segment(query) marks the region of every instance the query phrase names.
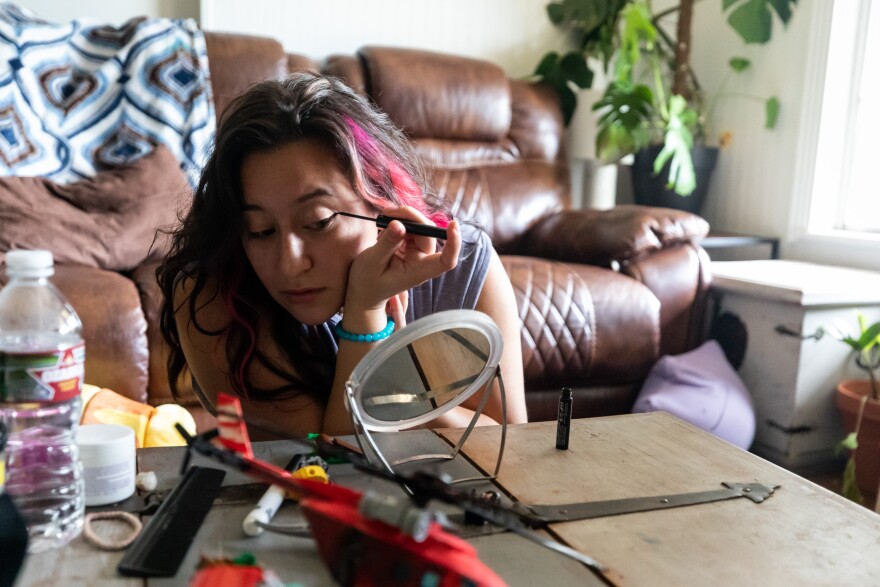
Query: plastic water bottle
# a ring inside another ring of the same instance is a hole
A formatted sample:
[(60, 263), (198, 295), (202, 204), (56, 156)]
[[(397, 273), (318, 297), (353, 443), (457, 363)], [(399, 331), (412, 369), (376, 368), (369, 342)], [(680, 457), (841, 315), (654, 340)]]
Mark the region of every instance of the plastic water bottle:
[(53, 257), (50, 251), (13, 251), (6, 254), (6, 269), (9, 281), (0, 292), (0, 416), (8, 431), (6, 454), (6, 488), (28, 525), (29, 552), (38, 552), (65, 544), (81, 532), (84, 513), (84, 481), (75, 436), (82, 409), (81, 399), (85, 351), (81, 333), (81, 321), (72, 307), (48, 279), (54, 272)]

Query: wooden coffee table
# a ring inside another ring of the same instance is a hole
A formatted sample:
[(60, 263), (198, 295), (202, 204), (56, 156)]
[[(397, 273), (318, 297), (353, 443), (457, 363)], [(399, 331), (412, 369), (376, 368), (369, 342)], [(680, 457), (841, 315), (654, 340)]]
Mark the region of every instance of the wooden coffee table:
[[(525, 503), (557, 504), (641, 497), (720, 489), (723, 481), (780, 485), (772, 496), (759, 505), (743, 498), (664, 510), (553, 524), (550, 530), (563, 541), (609, 567), (624, 585), (876, 585), (880, 572), (880, 516), (794, 474), (663, 412), (577, 420), (572, 423), (569, 451), (555, 450), (555, 423), (545, 422), (511, 427), (498, 483), (512, 496)], [(467, 457), (483, 470), (492, 470), (500, 434), (498, 428), (476, 428), (463, 449)], [(445, 430), (440, 433), (452, 442), (460, 436), (458, 430)]]
[[(609, 577), (620, 585), (871, 585), (880, 577), (880, 516), (665, 413), (574, 420), (568, 451), (555, 450), (555, 422), (511, 426), (498, 484), (510, 496), (529, 504), (555, 504), (649, 496), (719, 489), (721, 481), (760, 482), (781, 486), (761, 505), (741, 498), (680, 508), (553, 524), (549, 533), (604, 564), (610, 570), (603, 578), (576, 562), (507, 532), (471, 538), (481, 559), (512, 586), (604, 585)], [(241, 474), (229, 472), (223, 490), (192, 545), (176, 577), (146, 581), (118, 576), (115, 569), (123, 553), (97, 551), (80, 537), (64, 548), (30, 556), (16, 585), (22, 587), (37, 585), (188, 586), (200, 556), (234, 556), (246, 551), (254, 554), (260, 564), (275, 570), (283, 580), (313, 587), (334, 584), (310, 540), (267, 533), (257, 538), (245, 538), (240, 523), (265, 489)], [(476, 428), (462, 449), (465, 456), (440, 467), (457, 479), (494, 468), (501, 428)], [(434, 433), (425, 430), (382, 435), (381, 443), (397, 453), (435, 452), (457, 438), (462, 431), (447, 429)], [(182, 448), (139, 450), (138, 469), (157, 471), (160, 489), (170, 489), (179, 478)], [(354, 471), (348, 464), (330, 467), (333, 481), (359, 488), (400, 493), (399, 487)], [(281, 466), (295, 453), (309, 450), (306, 445), (292, 441), (255, 443), (255, 452), (264, 459)], [(296, 507), (284, 506), (273, 521), (289, 524), (296, 516)], [(197, 456), (192, 464), (218, 466)]]

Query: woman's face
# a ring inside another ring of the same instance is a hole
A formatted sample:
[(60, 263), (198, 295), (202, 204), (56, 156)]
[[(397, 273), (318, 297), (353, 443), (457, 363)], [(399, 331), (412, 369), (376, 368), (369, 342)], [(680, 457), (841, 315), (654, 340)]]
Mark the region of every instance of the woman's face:
[(338, 210), (373, 216), (364, 200), (356, 194), (332, 150), (319, 141), (308, 139), (290, 143), (274, 151), (249, 155), (243, 161), (241, 172), (243, 195), (243, 223), (242, 244), (246, 255), (257, 275), (271, 296), (297, 320), (305, 324), (320, 324), (340, 310), (344, 303), (350, 267), (354, 258), (362, 251), (376, 242), (377, 229), (374, 223), (358, 219), (332, 215)]

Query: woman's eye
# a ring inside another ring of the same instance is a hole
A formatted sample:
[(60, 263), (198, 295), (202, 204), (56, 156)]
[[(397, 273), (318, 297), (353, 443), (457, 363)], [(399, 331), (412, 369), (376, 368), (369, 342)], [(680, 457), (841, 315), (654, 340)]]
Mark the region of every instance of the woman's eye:
[(274, 229), (263, 229), (265, 230), (252, 231), (248, 231), (247, 234), (248, 238), (251, 239), (257, 240), (266, 238), (271, 235), (274, 231)]
[(324, 230), (330, 227), (333, 222), (335, 218), (336, 214), (333, 214), (323, 219), (307, 225), (306, 228), (313, 230)]

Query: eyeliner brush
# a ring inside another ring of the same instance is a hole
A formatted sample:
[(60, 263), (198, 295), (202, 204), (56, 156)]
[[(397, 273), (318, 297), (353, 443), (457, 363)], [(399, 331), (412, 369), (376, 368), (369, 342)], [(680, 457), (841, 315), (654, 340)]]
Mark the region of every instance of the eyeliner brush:
[(336, 211), (335, 214), (375, 222), (378, 227), (384, 229), (389, 225), (391, 221), (397, 220), (403, 224), (407, 233), (420, 236), (425, 236), (445, 240), (447, 239), (447, 233), (446, 229), (430, 225), (422, 224), (399, 218), (382, 215), (373, 218), (348, 212)]

